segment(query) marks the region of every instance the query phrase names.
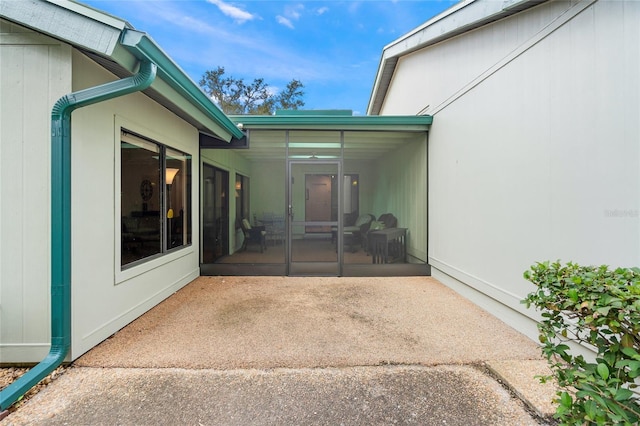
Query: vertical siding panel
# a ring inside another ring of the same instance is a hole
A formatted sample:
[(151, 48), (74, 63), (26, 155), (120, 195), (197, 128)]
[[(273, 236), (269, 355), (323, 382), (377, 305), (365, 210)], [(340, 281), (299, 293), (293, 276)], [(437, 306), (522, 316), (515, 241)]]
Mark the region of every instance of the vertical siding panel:
[[(35, 120), (34, 117), (41, 117), (40, 113), (44, 98), (43, 94), (47, 92), (47, 76), (48, 66), (46, 46), (24, 46), (23, 79), (21, 98), (26, 101), (22, 111), (21, 136), (21, 144), (22, 150), (20, 158), (22, 164), (21, 173), (14, 176), (14, 184), (20, 187), (21, 206), (20, 213), (22, 217), (19, 230), (25, 245), (19, 264), (21, 268), (23, 301), (22, 312), (22, 341), (29, 341), (29, 337), (37, 336), (39, 321), (32, 321), (39, 316), (32, 316), (33, 301), (39, 299), (37, 283), (33, 281), (30, 271), (36, 271), (41, 268), (33, 268), (43, 257), (39, 256), (39, 247), (33, 245), (34, 238), (31, 231), (38, 228), (41, 215), (42, 200), (37, 189), (39, 172), (36, 168), (39, 148), (44, 144), (43, 133), (38, 131), (42, 128), (41, 120)], [(40, 236), (40, 242), (45, 239)]]
[(23, 139), (20, 131), (23, 127), (23, 116), (25, 109), (22, 97), (24, 82), (24, 53), (21, 47), (2, 45), (0, 49), (2, 71), (1, 76), (2, 93), (0, 113), (3, 118), (1, 129), (0, 166), (0, 185), (1, 191), (0, 204), (0, 250), (2, 268), (0, 268), (0, 290), (2, 294), (0, 333), (3, 343), (21, 341), (23, 325), (19, 319), (23, 316), (23, 295), (20, 289), (24, 278), (21, 266), (24, 252), (24, 242), (21, 231), (23, 227), (23, 214), (22, 210), (23, 196), (22, 180), (20, 178), (23, 174), (23, 156), (22, 149)]
[(5, 362), (34, 362), (42, 359), (49, 347), (49, 317), (50, 183), (50, 113), (53, 102), (70, 89), (70, 47), (45, 37), (34, 37), (33, 31), (2, 21), (1, 32), (9, 35), (0, 42), (0, 88), (2, 95), (0, 103), (2, 121), (0, 129), (0, 262), (0, 361)]
[(34, 318), (49, 318), (49, 278), (48, 274), (49, 254), (49, 170), (49, 122), (41, 117), (49, 117), (51, 109), (49, 94), (55, 79), (61, 78), (53, 73), (50, 50), (59, 50), (60, 46), (29, 46), (25, 48), (25, 73), (32, 73), (39, 69), (37, 74), (32, 76), (24, 87), (24, 99), (30, 100), (24, 119), (23, 128), (23, 143), (24, 163), (22, 179), (24, 192), (23, 207), (25, 219), (22, 232), (29, 249), (23, 256), (22, 262), (24, 281), (23, 288), (25, 303), (23, 313), (24, 333), (23, 340), (33, 341), (49, 333), (43, 326), (47, 321), (33, 321)]
[[(593, 115), (594, 149), (597, 159), (595, 176), (599, 185), (605, 185), (611, 189), (598, 194), (604, 207), (596, 213), (598, 219), (605, 215), (606, 210), (628, 210), (637, 212), (640, 207), (637, 191), (640, 174), (637, 167), (624, 167), (613, 173), (600, 165), (606, 164), (613, 165), (626, 163), (623, 154), (638, 158), (640, 148), (637, 142), (640, 134), (638, 119), (640, 100), (637, 89), (640, 71), (637, 60), (640, 43), (637, 20), (632, 27), (625, 19), (626, 15), (638, 17), (639, 2), (603, 1), (595, 5), (594, 12), (598, 18), (594, 20), (594, 71), (592, 88), (594, 95)], [(607, 226), (594, 229), (593, 237), (601, 241), (607, 241), (611, 232), (625, 234), (625, 220), (607, 220)], [(634, 252), (640, 253), (640, 236), (626, 233), (629, 245), (635, 245)], [(634, 52), (636, 57), (635, 68), (629, 62)], [(632, 35), (635, 28), (635, 45)], [(621, 203), (622, 199), (629, 200)]]
[[(595, 58), (593, 49), (595, 45), (593, 25), (594, 15), (593, 8), (589, 8), (544, 40), (536, 49), (545, 49), (552, 52), (554, 60), (553, 66), (545, 78), (551, 81), (554, 102), (551, 108), (558, 113), (551, 116), (550, 126), (551, 142), (550, 154), (551, 170), (549, 192), (550, 196), (551, 220), (548, 235), (554, 251), (561, 257), (570, 256), (576, 243), (585, 248), (590, 247), (590, 235), (585, 235), (579, 231), (595, 220), (593, 209), (585, 209), (592, 195), (588, 192), (575, 189), (582, 187), (598, 187), (598, 174), (596, 160), (593, 155), (597, 147), (592, 136), (594, 128), (586, 124), (585, 117), (592, 117), (596, 101), (594, 92), (595, 74)], [(523, 57), (523, 61), (528, 61), (528, 57)]]

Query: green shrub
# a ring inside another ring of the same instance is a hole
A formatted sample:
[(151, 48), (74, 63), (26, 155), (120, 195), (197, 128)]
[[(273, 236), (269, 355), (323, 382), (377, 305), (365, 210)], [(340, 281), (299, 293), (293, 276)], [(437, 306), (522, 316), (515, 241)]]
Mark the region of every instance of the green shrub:
[[(523, 276), (538, 287), (522, 301), (527, 307), (534, 306), (541, 312), (542, 320), (538, 325), (543, 354), (548, 359), (552, 372), (552, 377), (556, 379), (561, 389), (558, 393), (556, 417), (563, 425), (603, 425), (618, 424), (631, 425), (640, 423), (640, 394), (637, 387), (640, 374), (640, 268), (610, 270), (607, 266), (587, 267), (569, 263), (564, 266), (559, 263), (544, 262), (535, 264)], [(574, 356), (569, 351), (568, 340), (594, 347), (597, 353), (595, 363), (589, 362), (581, 355)]]

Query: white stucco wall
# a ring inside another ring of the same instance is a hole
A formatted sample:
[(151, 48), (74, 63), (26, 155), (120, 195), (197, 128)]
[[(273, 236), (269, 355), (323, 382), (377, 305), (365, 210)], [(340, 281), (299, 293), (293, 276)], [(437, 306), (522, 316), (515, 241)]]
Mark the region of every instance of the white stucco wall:
[(0, 262), (0, 363), (41, 360), (48, 353), (50, 342), (49, 316), (50, 234), (50, 111), (57, 99), (71, 90), (71, 47), (0, 19)]
[(532, 323), (535, 313), (525, 310), (519, 301), (535, 287), (522, 278), (522, 273), (534, 262), (549, 259), (610, 266), (636, 266), (640, 260), (640, 39), (640, 2), (600, 1), (585, 8), (583, 2), (552, 2), (400, 59), (382, 114), (415, 114), (429, 104), (434, 120), (429, 139), (429, 258), (434, 275), (533, 337), (536, 333)]

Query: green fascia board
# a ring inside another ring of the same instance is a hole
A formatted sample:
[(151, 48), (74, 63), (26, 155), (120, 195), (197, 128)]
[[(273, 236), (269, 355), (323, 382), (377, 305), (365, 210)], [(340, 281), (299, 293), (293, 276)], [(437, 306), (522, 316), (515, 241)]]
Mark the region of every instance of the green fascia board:
[(314, 115), (331, 116), (353, 116), (353, 110), (341, 109), (343, 110), (276, 110), (275, 115), (282, 116), (286, 115), (287, 116)]
[(121, 44), (140, 60), (149, 60), (158, 66), (158, 76), (190, 102), (220, 125), (229, 135), (228, 140), (232, 137), (241, 138), (245, 135), (229, 117), (224, 114), (213, 102), (186, 74), (183, 70), (168, 57), (164, 52), (146, 33), (131, 29), (127, 29), (123, 34)]
[(237, 124), (241, 124), (246, 129), (270, 129), (274, 130), (297, 129), (322, 130), (388, 130), (427, 131), (432, 123), (434, 118), (430, 115), (416, 116), (351, 116), (329, 115), (274, 115), (270, 116), (262, 115), (232, 115), (228, 117)]

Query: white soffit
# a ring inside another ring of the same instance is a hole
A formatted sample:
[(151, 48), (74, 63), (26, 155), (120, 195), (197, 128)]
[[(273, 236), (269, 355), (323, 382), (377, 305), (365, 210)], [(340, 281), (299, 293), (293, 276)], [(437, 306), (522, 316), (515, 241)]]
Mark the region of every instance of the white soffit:
[(20, 24), (51, 36), (55, 38), (100, 54), (111, 55), (118, 44), (121, 31), (129, 26), (126, 22), (78, 3), (62, 0), (47, 1), (29, 0), (21, 1), (0, 1), (0, 16), (11, 21), (19, 22)]

